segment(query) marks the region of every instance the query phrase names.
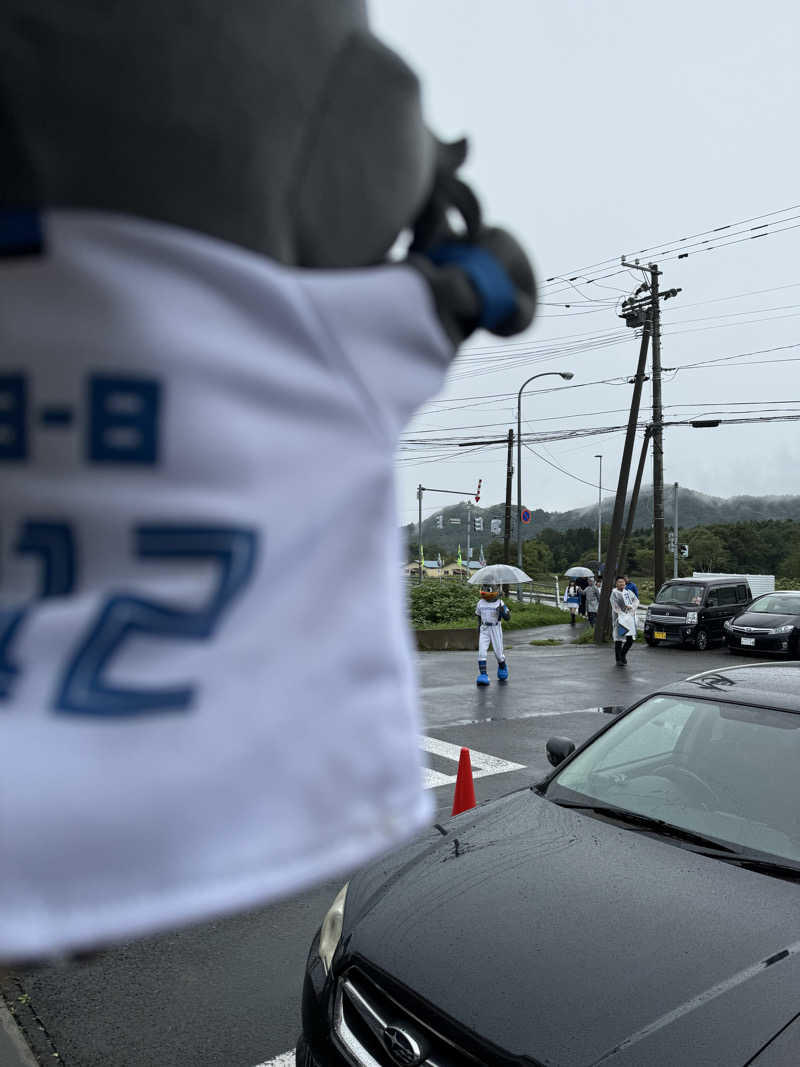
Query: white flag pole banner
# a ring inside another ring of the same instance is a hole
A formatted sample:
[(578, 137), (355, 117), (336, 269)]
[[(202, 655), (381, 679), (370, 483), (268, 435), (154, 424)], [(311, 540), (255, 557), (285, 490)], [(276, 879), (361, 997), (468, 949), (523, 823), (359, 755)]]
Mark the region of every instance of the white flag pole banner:
[[(234, 5), (230, 15), (211, 0), (193, 0), (189, 23), (146, 0), (100, 17), (90, 0), (60, 6), (9, 0), (0, 25), (0, 598), (0, 961), (22, 962), (104, 944), (268, 902), (348, 870), (411, 836), (432, 814), (422, 783), (419, 726), (393, 481), (395, 444), (414, 410), (439, 391), (456, 346), (479, 327), (505, 337), (525, 330), (533, 318), (536, 286), (525, 253), (506, 231), (484, 227), (479, 203), (458, 176), (467, 143), (443, 144), (426, 129), (414, 72), (370, 33), (362, 0)], [(354, 556), (371, 602), (342, 593), (341, 570)], [(404, 231), (414, 238), (404, 263), (386, 265), (389, 251)], [(449, 227), (453, 210), (463, 219), (463, 232)]]

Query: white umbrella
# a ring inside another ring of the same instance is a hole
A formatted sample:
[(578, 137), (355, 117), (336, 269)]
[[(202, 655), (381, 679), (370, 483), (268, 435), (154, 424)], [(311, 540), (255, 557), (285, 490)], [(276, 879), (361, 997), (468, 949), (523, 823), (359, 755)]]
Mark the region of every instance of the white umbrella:
[(484, 567), (475, 572), (469, 579), (468, 584), (491, 584), (495, 585), (510, 584), (518, 584), (533, 581), (523, 570), (513, 566), (502, 564), (496, 564)]
[(573, 578), (584, 578), (593, 577), (594, 575), (593, 571), (588, 568), (580, 566), (574, 566), (565, 571), (565, 576)]

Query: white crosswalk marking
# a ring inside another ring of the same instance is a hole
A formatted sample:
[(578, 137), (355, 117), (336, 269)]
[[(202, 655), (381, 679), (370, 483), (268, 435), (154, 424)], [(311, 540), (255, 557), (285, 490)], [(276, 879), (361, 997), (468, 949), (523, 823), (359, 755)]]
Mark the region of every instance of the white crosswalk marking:
[(295, 1050), (281, 1054), (270, 1060), (257, 1065), (257, 1067), (294, 1067), (295, 1061)]
[[(473, 771), (473, 779), (477, 778), (521, 769), (525, 766), (470, 749), (470, 758)], [(423, 735), (419, 742), (422, 750), (457, 763), (460, 757), (461, 746)], [(455, 783), (458, 774), (449, 775), (426, 767), (423, 772), (423, 783), (425, 788), (433, 788), (443, 785)]]

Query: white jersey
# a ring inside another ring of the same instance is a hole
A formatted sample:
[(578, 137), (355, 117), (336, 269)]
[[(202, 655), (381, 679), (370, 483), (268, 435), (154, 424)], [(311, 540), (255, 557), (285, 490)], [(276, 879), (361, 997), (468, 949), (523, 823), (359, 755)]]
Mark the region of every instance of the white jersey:
[(492, 602), (481, 599), (477, 604), (475, 613), (480, 619), (481, 625), (492, 625), (500, 622), (500, 611), (503, 601), (499, 598)]
[[(56, 212), (45, 217), (47, 254), (0, 264), (0, 959), (20, 959), (114, 940), (264, 902), (351, 868), (413, 833), (432, 812), (421, 786), (418, 714), (411, 667), (392, 472), (396, 438), (416, 406), (439, 390), (453, 350), (438, 322), (426, 282), (409, 266), (326, 272), (288, 270), (234, 245), (150, 221), (85, 212)], [(342, 570), (354, 568), (370, 599), (341, 598)]]

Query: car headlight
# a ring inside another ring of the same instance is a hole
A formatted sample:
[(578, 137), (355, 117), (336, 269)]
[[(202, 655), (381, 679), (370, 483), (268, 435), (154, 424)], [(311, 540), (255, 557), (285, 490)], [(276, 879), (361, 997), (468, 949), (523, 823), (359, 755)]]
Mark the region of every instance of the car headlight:
[(723, 629), (727, 631), (732, 631), (733, 627), (731, 620), (725, 620), (723, 624)]
[(772, 634), (787, 634), (793, 631), (795, 625), (791, 624), (785, 624), (778, 627), (772, 628), (769, 632)]
[(695, 625), (698, 620), (698, 613), (695, 611), (689, 611), (686, 615), (685, 622), (689, 625)]
[(341, 937), (346, 896), (349, 882), (345, 884), (335, 898), (322, 923), (319, 941), (319, 953), (326, 975), (330, 970), (332, 959)]

